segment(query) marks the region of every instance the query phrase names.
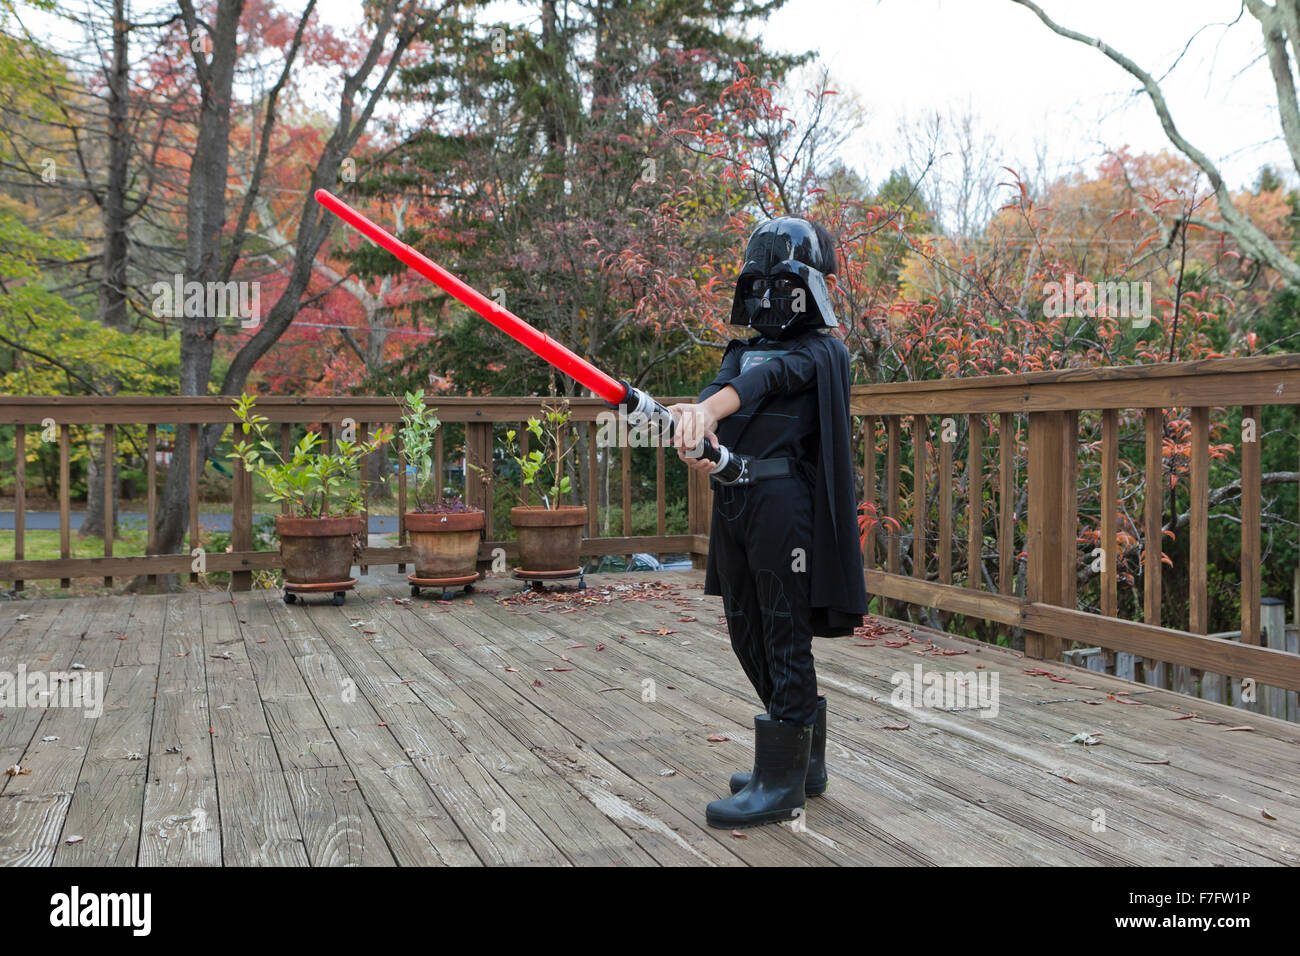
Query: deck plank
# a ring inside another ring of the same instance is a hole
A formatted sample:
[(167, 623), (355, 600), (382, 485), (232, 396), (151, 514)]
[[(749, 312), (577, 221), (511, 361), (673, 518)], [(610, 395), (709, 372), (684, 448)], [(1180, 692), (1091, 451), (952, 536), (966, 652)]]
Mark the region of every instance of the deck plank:
[[(54, 865), (135, 865), (140, 844), (140, 826), (149, 767), (148, 757), (154, 698), (160, 665), (167, 599), (166, 595), (140, 595), (135, 598), (128, 621), (118, 641), (115, 663), (108, 678), (103, 715), (97, 719), (65, 824), (65, 837), (56, 850)], [(128, 754), (140, 754), (142, 759), (123, 759)], [(83, 837), (79, 842), (69, 842), (72, 836)]]
[(296, 866), (308, 864), (302, 832), (279, 757), (262, 706), (258, 686), (252, 672), (239, 619), (242, 613), (228, 592), (203, 594), (200, 607), (207, 672), (207, 692), (213, 728), (212, 740), (220, 816), (223, 864), (233, 866)]
[(498, 740), (484, 736), (472, 753), (419, 698), (408, 681), (410, 670), (398, 668), (380, 652), (398, 639), (396, 633), (389, 633), (380, 617), (384, 601), (370, 600), (365, 618), (358, 618), (339, 608), (334, 615), (326, 611), (317, 618), (328, 644), (357, 685), (357, 691), (367, 699), (394, 734), (407, 759), (426, 780), (481, 860), (490, 865), (567, 865), (570, 861), (531, 817), (475, 759), (502, 760), (506, 755)]
[[(6, 777), (0, 797), (0, 863), (23, 865), (49, 865), (54, 858), (97, 720), (84, 706), (65, 700), (70, 706), (24, 707), (13, 718), (15, 726), (30, 727), (30, 736), (17, 763), (30, 773)], [(102, 693), (120, 645), (116, 638), (128, 624), (133, 599), (98, 603), (84, 631), (55, 634), (36, 649), (37, 658), (26, 660), (29, 672), (41, 669), (72, 674), (77, 667), (82, 678), (98, 682)]]
[[(908, 747), (898, 733), (873, 733), (871, 750), (856, 746), (860, 756), (879, 767), (879, 752), (871, 753), (877, 744), (892, 749), (904, 782), (923, 780), (951, 793), (947, 799), (973, 799), (979, 793), (980, 807), (1010, 818), (1022, 831), (1027, 828), (1063, 841), (1062, 852), (1083, 852), (1103, 862), (1119, 862), (1127, 857), (1148, 858), (1152, 850), (1142, 848), (1143, 830), (1156, 848), (1167, 842), (1174, 845), (1161, 857), (1170, 861), (1194, 859), (1203, 852), (1203, 830), (1195, 818), (1189, 819), (1180, 800), (1162, 800), (1163, 814), (1148, 807), (1123, 819), (1122, 831), (1139, 830), (1138, 835), (1126, 837), (1123, 847), (1113, 833), (1117, 819), (1112, 811), (1110, 834), (1092, 834), (1092, 809), (1121, 807), (1133, 794), (1119, 795), (1104, 787), (1093, 803), (1082, 808), (1078, 784), (1062, 781), (1079, 779), (1095, 758), (1082, 746), (1067, 749), (1057, 741), (1049, 745), (1041, 738), (983, 750), (965, 746), (960, 759), (938, 773), (924, 769), (932, 764), (931, 747)], [(873, 655), (868, 669), (861, 658), (851, 659), (848, 667), (835, 667), (839, 654), (850, 653), (851, 643), (819, 640), (816, 647), (821, 681), (837, 707), (843, 706), (850, 721), (886, 726), (912, 725), (948, 720), (948, 716), (931, 712), (903, 712), (889, 707), (890, 675), (894, 670), (910, 670), (916, 659), (912, 648), (855, 650), (851, 653)], [(1274, 862), (1269, 835), (1253, 824), (1239, 834), (1250, 848), (1241, 850), (1225, 843), (1219, 863)], [(976, 741), (986, 738), (994, 722), (970, 717), (972, 731), (952, 732), (959, 724), (926, 734), (948, 748), (964, 745), (963, 737)], [(1014, 736), (1016, 727), (1032, 726), (1042, 715), (1004, 712), (997, 724)], [(730, 656), (729, 646), (720, 625), (713, 629), (704, 648), (714, 655)], [(1010, 652), (990, 649), (989, 653), (1007, 655), (1002, 667), (1012, 681), (1021, 675), (1024, 663)], [(1029, 818), (1023, 793), (1037, 790), (1045, 800)], [(605, 616), (610, 625), (634, 613), (630, 604)], [(656, 646), (671, 659), (677, 648), (664, 637)], [(745, 683), (738, 667), (731, 666), (732, 686)], [(832, 748), (849, 742), (838, 734), (832, 721)], [(692, 657), (689, 667), (702, 671), (702, 664)], [(1015, 702), (1002, 690), (1003, 707)], [(706, 642), (695, 641), (693, 650)], [(1126, 713), (1140, 708), (1124, 707)], [(834, 691), (849, 691), (847, 697)]]
[(356, 682), (333, 653), (318, 624), (323, 607), (313, 605), (285, 607), (275, 595), (260, 595), (290, 649), (306, 652), (294, 657), (294, 664), (318, 708), (350, 772), (345, 781), (357, 783), (394, 858), (401, 865), (474, 865), (481, 862), (466, 838), (396, 740), (386, 723), (357, 688)]
[(200, 593), (191, 591), (172, 595), (167, 605), (162, 648), (148, 754), (149, 774), (146, 785), (138, 863), (143, 866), (219, 866), (222, 862), (222, 840), (206, 670), (205, 650), (200, 613)]
[[(1008, 858), (1007, 841), (1022, 858), (1058, 859), (1061, 851), (1051, 842), (1042, 839), (1028, 846), (1016, 829), (991, 819), (981, 807), (951, 807), (951, 798), (923, 785), (924, 777), (895, 774), (896, 780), (886, 783), (878, 772), (837, 781), (834, 795), (810, 802), (803, 824), (810, 829), (856, 827), (858, 831), (834, 842), (850, 846), (864, 841), (875, 846), (877, 863), (941, 862), (934, 855), (961, 852)], [(681, 711), (683, 725), (701, 728), (673, 754), (661, 748), (674, 768), (681, 764), (703, 767), (692, 760), (692, 747), (710, 731), (722, 731), (731, 739), (725, 744), (705, 747), (712, 755), (712, 772), (695, 798), (695, 813), (699, 815), (703, 803), (722, 795), (717, 790), (738, 764), (752, 760), (752, 715), (755, 708), (737, 687), (714, 686), (648, 651), (653, 641), (666, 648), (680, 649), (687, 666), (702, 673), (711, 666), (740, 672), (731, 660), (705, 662), (694, 649), (701, 644), (700, 635), (684, 636), (690, 630), (672, 617), (667, 618), (678, 632), (670, 636), (636, 634), (637, 628), (602, 621), (599, 626), (608, 627), (606, 650), (588, 660), (627, 663), (623, 670), (638, 677), (649, 673), (664, 690), (662, 705)], [(872, 811), (850, 824), (841, 809), (865, 799)], [(884, 837), (864, 821), (882, 815), (891, 821), (893, 832)], [(670, 609), (663, 601), (647, 607), (664, 616)], [(576, 614), (557, 618), (571, 629)], [(950, 830), (950, 839), (936, 839), (936, 831)], [(545, 627), (530, 618), (525, 618), (532, 627)], [(628, 604), (628, 615), (641, 613)], [(633, 620), (628, 623), (661, 623)], [(676, 617), (684, 609), (672, 609)]]
[[(584, 710), (544, 706), (535, 689), (501, 664), (495, 646), (480, 650), (481, 634), (465, 631), (429, 614), (422, 622), (407, 611), (393, 611), (390, 623), (426, 644), (423, 649), (408, 648), (425, 662), (407, 657), (409, 672), (421, 677), (411, 685), (429, 708), (440, 715), (459, 739), (497, 738), (502, 754), (515, 746), (525, 748), (574, 790), (564, 801), (581, 797), (658, 862), (735, 865), (741, 860), (715, 846), (699, 829), (604, 760), (571, 731), (570, 725)], [(583, 827), (599, 828), (599, 822), (588, 816), (573, 822)], [(508, 790), (514, 785), (509, 776), (497, 777)], [(541, 768), (535, 763), (527, 769), (540, 775)]]
[[(33, 865), (932, 865), (1298, 865), (1300, 858), (1300, 732), (1294, 724), (1064, 665), (1029, 661), (1014, 652), (895, 622), (886, 639), (816, 641), (819, 681), (830, 702), (830, 792), (812, 801), (798, 824), (755, 828), (738, 835), (705, 826), (703, 804), (725, 794), (727, 776), (752, 760), (754, 697), (731, 651), (717, 598), (702, 595), (700, 571), (592, 576), (586, 593), (502, 603), (519, 589), (513, 581), (489, 578), (473, 595), (407, 600), (404, 579), (390, 570), (376, 569), (340, 609), (321, 599), (286, 607), (277, 592), (194, 590), (173, 594), (8, 602), (0, 607), (0, 669), (66, 670), (74, 661), (106, 675), (104, 713), (93, 721), (68, 708), (7, 708), (0, 722), (0, 753), (34, 773), (0, 779), (0, 862)], [(892, 678), (919, 663), (928, 671), (998, 673), (998, 713), (897, 706)], [(664, 584), (650, 593), (628, 588), (602, 604), (602, 586), (644, 582)], [(1102, 734), (1097, 747), (1069, 743), (1081, 730)]]
[[(407, 630), (415, 618), (403, 612), (385, 614), (381, 604), (377, 618), (378, 633), (369, 646), (391, 665), (393, 675), (412, 693), (429, 713), (411, 726), (446, 720), (445, 733), (457, 742), (468, 735), (451, 720), (452, 713), (473, 722), (475, 738), (483, 741), (471, 755), (543, 834), (553, 834), (558, 848), (568, 862), (590, 864), (652, 865), (654, 861), (631, 837), (586, 800), (580, 790), (569, 788), (546, 762), (532, 752), (533, 736), (521, 740), (509, 728), (524, 725), (549, 726), (552, 733), (542, 738), (550, 746), (564, 746), (570, 741), (555, 732), (554, 721), (521, 693), (494, 696), (490, 713), (478, 699), (459, 688), (410, 642), (428, 634), (424, 629)], [(417, 741), (417, 764), (428, 760), (429, 743)]]

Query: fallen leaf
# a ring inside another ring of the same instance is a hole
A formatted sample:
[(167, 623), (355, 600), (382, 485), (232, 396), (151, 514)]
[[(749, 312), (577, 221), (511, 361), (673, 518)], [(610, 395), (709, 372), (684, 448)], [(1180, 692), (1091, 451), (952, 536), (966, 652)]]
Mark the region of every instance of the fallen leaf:
[(882, 730), (897, 731), (904, 731), (910, 729), (910, 724), (903, 725), (888, 725), (881, 728)]
[(1241, 726), (1227, 727), (1223, 728), (1223, 732), (1253, 731), (1255, 728), (1252, 726), (1243, 725)]
[(719, 734), (710, 734), (705, 738), (709, 742), (727, 742), (730, 738)]
[(84, 841), (84, 837), (79, 835), (73, 835), (66, 838), (64, 842), (68, 845), (79, 843)]

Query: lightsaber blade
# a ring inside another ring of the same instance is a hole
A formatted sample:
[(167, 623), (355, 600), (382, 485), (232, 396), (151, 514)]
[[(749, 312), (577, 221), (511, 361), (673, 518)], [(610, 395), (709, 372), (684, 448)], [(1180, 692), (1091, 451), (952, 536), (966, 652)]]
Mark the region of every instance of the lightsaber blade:
[[(615, 379), (475, 289), (381, 227), (325, 189), (314, 192), (315, 200), (350, 226), (413, 269), (539, 357), (604, 399), (611, 408), (619, 408), (629, 415), (638, 415), (665, 440), (671, 441), (675, 424), (667, 410), (652, 397), (623, 381)], [(716, 462), (711, 476), (726, 485), (746, 478), (746, 460), (719, 446), (715, 448), (707, 439), (689, 453)]]

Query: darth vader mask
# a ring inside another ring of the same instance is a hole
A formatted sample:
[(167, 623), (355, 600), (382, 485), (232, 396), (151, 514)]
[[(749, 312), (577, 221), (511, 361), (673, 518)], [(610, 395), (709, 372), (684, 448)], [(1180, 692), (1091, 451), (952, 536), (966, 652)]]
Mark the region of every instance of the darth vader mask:
[(753, 275), (742, 277), (738, 285), (737, 295), (742, 304), (747, 325), (767, 338), (778, 340), (788, 338), (808, 330), (807, 315), (810, 299), (808, 290), (798, 278), (786, 274), (776, 275)]
[(790, 338), (812, 328), (838, 327), (824, 276), (835, 271), (835, 254), (811, 223), (804, 219), (783, 217), (764, 223), (756, 229), (747, 243), (744, 263), (737, 283), (730, 320), (731, 324), (749, 326), (770, 339)]

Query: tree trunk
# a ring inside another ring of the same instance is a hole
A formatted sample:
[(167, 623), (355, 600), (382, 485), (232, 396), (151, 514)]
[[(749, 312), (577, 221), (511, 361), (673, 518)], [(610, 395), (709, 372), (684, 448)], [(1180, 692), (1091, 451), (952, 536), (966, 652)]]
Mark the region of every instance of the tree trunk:
[[(233, 358), (218, 393), (233, 396), (241, 392), (254, 365), (281, 336), (296, 315), (312, 275), (314, 261), (334, 222), (312, 198), (316, 188), (336, 188), (341, 161), (356, 145), (407, 48), (427, 23), (422, 17), (406, 18), (393, 46), (384, 54), (401, 3), (390, 0), (374, 11), (376, 29), (363, 63), (346, 77), (340, 99), (338, 123), (320, 153), (303, 200), (287, 284), (255, 333)], [(193, 53), (200, 80), (201, 107), (187, 199), (186, 280), (204, 282), (221, 280), (239, 257), (238, 241), (228, 252), (224, 271), (221, 260), (223, 230), (228, 224), (226, 214), (233, 78), (238, 55), (237, 44), (243, 0), (216, 0), (215, 17), (208, 18), (211, 55)], [(178, 428), (175, 456), (163, 490), (157, 526), (157, 553), (178, 553), (188, 526), (189, 456), (189, 428)], [(181, 317), (180, 395), (205, 395), (209, 392), (217, 328), (212, 316)], [(227, 425), (207, 425), (199, 430), (198, 461), (208, 458)], [(186, 31), (192, 37), (203, 36), (192, 0), (179, 0)], [(355, 98), (361, 95), (361, 105), (354, 118)], [(306, 20), (300, 21), (299, 40)]]
[[(100, 259), (101, 274), (98, 291), (97, 319), (103, 324), (119, 331), (129, 331), (126, 288), (128, 242), (127, 229), (126, 195), (131, 147), (128, 129), (129, 89), (128, 27), (124, 0), (113, 0), (112, 29), (112, 65), (107, 74), (107, 102), (108, 175), (103, 198), (101, 219), (104, 232), (104, 246)], [(88, 493), (86, 513), (78, 537), (104, 536), (105, 520), (102, 465), (103, 442), (92, 437), (89, 443)], [(111, 394), (117, 392), (120, 383), (110, 378), (103, 389)], [(118, 484), (114, 480), (114, 516), (118, 513)]]
[[(186, 281), (210, 282), (219, 279), (222, 230), (225, 226), (233, 81), (237, 56), (238, 25), (243, 9), (243, 0), (217, 0), (215, 15), (207, 34), (202, 31), (190, 0), (180, 0), (187, 33), (198, 49), (193, 51), (200, 78), (200, 106), (197, 137), (188, 179), (186, 245)], [(156, 553), (178, 553), (188, 526), (190, 428), (180, 426), (177, 431), (175, 454), (167, 475), (159, 510)], [(178, 317), (181, 331), (179, 391), (182, 396), (208, 395), (217, 327), (214, 318), (203, 313)], [(205, 461), (215, 444), (221, 430), (211, 427), (200, 429), (198, 461)], [(211, 39), (211, 55), (205, 59), (200, 38), (206, 35)]]

